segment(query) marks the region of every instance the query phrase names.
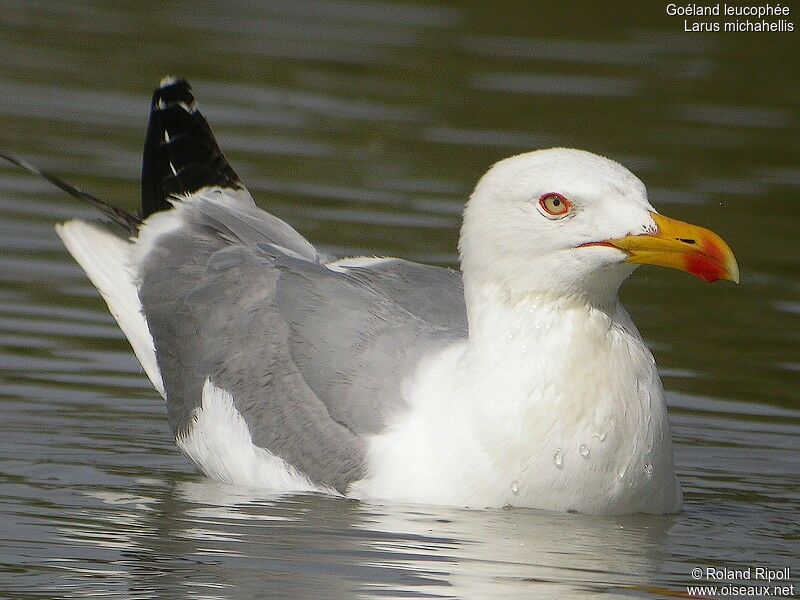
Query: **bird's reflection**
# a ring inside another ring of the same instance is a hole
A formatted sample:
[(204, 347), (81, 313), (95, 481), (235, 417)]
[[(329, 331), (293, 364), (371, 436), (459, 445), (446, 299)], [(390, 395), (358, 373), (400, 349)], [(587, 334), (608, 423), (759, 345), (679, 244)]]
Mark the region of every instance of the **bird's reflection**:
[(601, 518), (520, 510), (471, 511), (442, 507), (367, 504), (337, 497), (317, 495), (273, 496), (260, 491), (198, 479), (174, 483), (143, 480), (137, 494), (92, 493), (91, 500), (102, 500), (103, 509), (85, 513), (104, 516), (76, 523), (73, 531), (62, 530), (73, 542), (118, 548), (120, 555), (116, 563), (128, 592), (147, 597), (236, 599), (265, 597), (328, 598), (424, 596), (469, 598), (518, 597), (579, 597), (639, 584), (655, 571), (661, 546), (673, 520), (662, 517)]

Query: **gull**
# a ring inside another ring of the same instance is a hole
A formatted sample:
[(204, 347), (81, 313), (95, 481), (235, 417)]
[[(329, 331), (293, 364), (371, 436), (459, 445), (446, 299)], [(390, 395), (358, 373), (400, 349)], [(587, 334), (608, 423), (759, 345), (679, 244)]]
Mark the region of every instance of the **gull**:
[(10, 159), (98, 206), (107, 217), (103, 222), (72, 220), (57, 226), (57, 233), (103, 297), (154, 387), (166, 400), (169, 423), (179, 448), (210, 479), (279, 492), (322, 492), (372, 500), (452, 505), (474, 508), (512, 506), (596, 514), (665, 513), (681, 510), (682, 494), (675, 472), (668, 412), (654, 358), (618, 297), (619, 286), (642, 263), (680, 269), (707, 281), (739, 279), (738, 267), (730, 247), (712, 231), (660, 215), (650, 204), (644, 184), (619, 163), (584, 151), (558, 148), (529, 152), (498, 161), (480, 178), (465, 207), (459, 242), (460, 272), (389, 257), (329, 258), (283, 220), (259, 208), (223, 155), (185, 80), (167, 77), (153, 94), (143, 158), (141, 215), (129, 214), (14, 157)]

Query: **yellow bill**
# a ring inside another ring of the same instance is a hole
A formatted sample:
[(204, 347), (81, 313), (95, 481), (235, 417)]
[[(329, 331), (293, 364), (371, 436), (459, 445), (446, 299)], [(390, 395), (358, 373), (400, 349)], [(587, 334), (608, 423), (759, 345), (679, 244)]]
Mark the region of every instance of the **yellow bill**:
[(709, 282), (725, 279), (739, 283), (739, 270), (737, 262), (730, 247), (716, 234), (708, 229), (666, 217), (656, 213), (651, 213), (658, 230), (654, 233), (639, 235), (630, 235), (620, 239), (608, 240), (602, 244), (616, 247), (628, 254), (627, 262), (639, 264), (652, 264), (685, 271)]

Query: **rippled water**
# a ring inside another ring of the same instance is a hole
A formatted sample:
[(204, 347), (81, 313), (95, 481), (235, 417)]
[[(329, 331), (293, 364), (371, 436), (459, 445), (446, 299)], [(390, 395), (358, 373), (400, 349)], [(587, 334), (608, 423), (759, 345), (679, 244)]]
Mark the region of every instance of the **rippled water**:
[(0, 17), (0, 145), (131, 209), (137, 205), (139, 164), (150, 90), (165, 72), (188, 76), (229, 157), (260, 202), (331, 252), (391, 255), (453, 265), (461, 205), (478, 176), (498, 157), (550, 144), (585, 148), (621, 160), (647, 183), (653, 203), (666, 214), (712, 227), (732, 244), (742, 269), (742, 285), (707, 285), (678, 273), (641, 268), (624, 290), (625, 300), (660, 362), (674, 424), (677, 466), (688, 504), (679, 516), (606, 519), (518, 510), (470, 511), (420, 506), (375, 505), (315, 496), (272, 498), (211, 482), (196, 474), (171, 442), (162, 399), (152, 390), (105, 306), (56, 238), (53, 223), (93, 212), (14, 168), (0, 167), (0, 592), (21, 597), (242, 598), (458, 597), (487, 598), (615, 596), (650, 597), (685, 593), (693, 566), (790, 566), (797, 576), (800, 533), (800, 275), (799, 54), (796, 34), (690, 35), (658, 5), (612, 12), (601, 3), (507, 3), (502, 11), (476, 5), (296, 1), (228, 4), (201, 1), (164, 3), (34, 2), (4, 4)]

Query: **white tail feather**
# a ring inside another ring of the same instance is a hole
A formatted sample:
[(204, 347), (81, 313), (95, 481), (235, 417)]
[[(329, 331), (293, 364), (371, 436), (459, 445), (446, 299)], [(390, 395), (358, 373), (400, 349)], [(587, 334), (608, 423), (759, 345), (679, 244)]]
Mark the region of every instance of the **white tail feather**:
[(131, 252), (134, 245), (99, 226), (79, 220), (72, 220), (56, 226), (56, 231), (70, 253), (80, 265), (99, 292), (130, 343), (135, 354), (151, 382), (161, 395), (165, 396), (164, 386), (156, 359), (154, 343), (144, 316), (136, 285), (137, 277), (131, 262)]

